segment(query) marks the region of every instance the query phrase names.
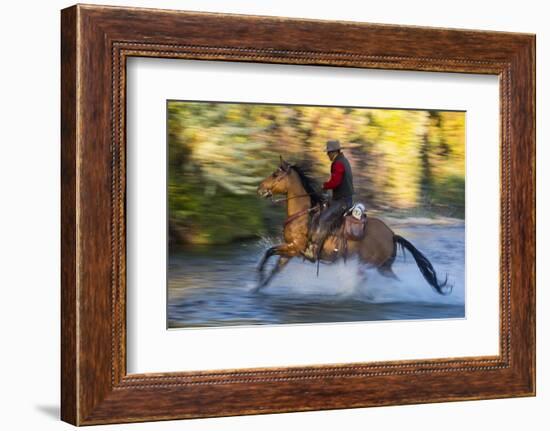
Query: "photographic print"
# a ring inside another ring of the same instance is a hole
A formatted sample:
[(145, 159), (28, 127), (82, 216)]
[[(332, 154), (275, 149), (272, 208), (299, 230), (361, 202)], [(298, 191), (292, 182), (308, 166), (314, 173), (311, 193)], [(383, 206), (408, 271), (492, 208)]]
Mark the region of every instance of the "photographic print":
[(91, 425), (534, 396), (536, 383), (536, 327), (535, 34), (455, 29), (183, 11), (76, 5), (61, 11), (61, 419), (74, 425)]
[(465, 318), (465, 111), (336, 106), (288, 105), (227, 102), (167, 100), (168, 207), (167, 328), (179, 328)]

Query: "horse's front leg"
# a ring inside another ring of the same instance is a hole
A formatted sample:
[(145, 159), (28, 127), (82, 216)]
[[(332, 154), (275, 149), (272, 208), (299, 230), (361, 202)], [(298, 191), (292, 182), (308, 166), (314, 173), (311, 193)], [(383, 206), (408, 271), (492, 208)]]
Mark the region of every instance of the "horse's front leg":
[(277, 261), (277, 262), (267, 277), (263, 278), (255, 289), (254, 291), (256, 292), (260, 290), (262, 288), (268, 285), (275, 275), (281, 271), (287, 264), (290, 261), (291, 257), (281, 256), (280, 256)]
[[(280, 260), (274, 269), (275, 272), (272, 271), (268, 277), (267, 282), (264, 276), (264, 271), (265, 265), (270, 257), (274, 255), (278, 255), (287, 258), (291, 258), (297, 255), (300, 252), (296, 249), (296, 245), (293, 243), (289, 244), (286, 243), (271, 247), (267, 250), (262, 258), (258, 267), (258, 271), (260, 275), (260, 279), (256, 291), (266, 284), (282, 267), (278, 269), (276, 268), (280, 265)], [(287, 263), (285, 261), (282, 266)]]
[(276, 254), (281, 245), (277, 245), (279, 246), (274, 246), (269, 248), (264, 254), (258, 266), (258, 271), (260, 274), (261, 278), (262, 278), (265, 265), (270, 257)]

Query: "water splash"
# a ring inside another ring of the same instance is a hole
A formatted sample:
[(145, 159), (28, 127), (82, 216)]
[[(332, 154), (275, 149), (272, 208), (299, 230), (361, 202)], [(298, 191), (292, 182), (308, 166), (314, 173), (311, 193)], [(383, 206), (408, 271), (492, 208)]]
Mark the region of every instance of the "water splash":
[[(463, 305), (465, 298), (463, 260), (442, 262), (434, 258), (432, 262), (440, 278), (445, 279), (445, 274), (449, 274), (449, 283), (453, 285), (453, 290), (450, 295), (444, 296), (436, 292), (426, 281), (422, 276), (413, 258), (409, 253), (405, 252), (405, 256), (399, 253), (393, 265), (393, 270), (399, 279), (395, 280), (381, 275), (374, 269), (366, 269), (354, 258), (332, 264), (321, 264), (318, 278), (316, 265), (296, 258), (287, 265), (262, 292), (267, 295), (286, 295), (299, 296), (307, 295), (342, 298), (349, 298), (373, 303), (412, 302)], [(276, 243), (270, 238), (263, 238), (258, 247), (268, 248)], [(255, 283), (251, 282), (247, 284), (249, 289), (255, 288)]]
[(274, 280), (267, 290), (276, 294), (305, 295), (319, 295), (344, 297), (356, 294), (356, 288), (361, 281), (361, 277), (358, 271), (359, 267), (356, 262), (350, 260), (346, 263), (341, 262), (329, 265), (321, 264), (319, 271), (319, 276), (317, 276), (317, 265), (307, 262), (301, 262), (295, 259), (287, 265), (287, 266)]

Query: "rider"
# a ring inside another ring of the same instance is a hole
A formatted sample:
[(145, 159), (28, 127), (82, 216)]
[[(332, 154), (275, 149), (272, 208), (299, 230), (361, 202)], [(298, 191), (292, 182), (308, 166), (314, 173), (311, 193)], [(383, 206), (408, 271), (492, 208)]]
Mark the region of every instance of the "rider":
[(329, 180), (323, 184), (323, 190), (332, 190), (332, 198), (328, 208), (321, 213), (316, 229), (313, 231), (310, 244), (304, 252), (304, 256), (312, 260), (318, 260), (324, 242), (328, 236), (333, 225), (353, 204), (353, 177), (350, 164), (342, 152), (342, 150), (339, 140), (329, 140), (326, 144), (326, 151), (327, 155), (331, 161), (331, 176)]

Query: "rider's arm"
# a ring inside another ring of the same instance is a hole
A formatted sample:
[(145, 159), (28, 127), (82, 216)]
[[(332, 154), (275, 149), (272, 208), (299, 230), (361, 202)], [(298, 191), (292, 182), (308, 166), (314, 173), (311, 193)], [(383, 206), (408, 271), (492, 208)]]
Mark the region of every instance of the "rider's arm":
[(323, 190), (333, 189), (339, 186), (343, 179), (345, 171), (344, 164), (339, 161), (334, 163), (329, 181), (325, 182), (323, 185)]

